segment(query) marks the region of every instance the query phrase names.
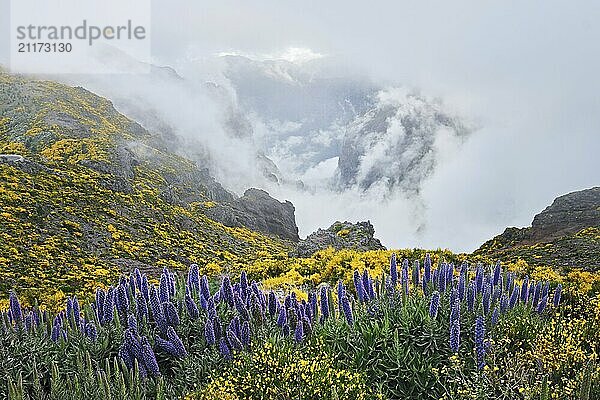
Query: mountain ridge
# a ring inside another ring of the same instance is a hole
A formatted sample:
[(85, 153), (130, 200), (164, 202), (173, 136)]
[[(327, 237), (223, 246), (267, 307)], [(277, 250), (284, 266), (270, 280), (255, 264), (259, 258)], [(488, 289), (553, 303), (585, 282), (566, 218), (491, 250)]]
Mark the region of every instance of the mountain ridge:
[(520, 258), (531, 264), (543, 264), (558, 267), (579, 267), (591, 270), (600, 270), (600, 187), (593, 187), (573, 192), (557, 197), (551, 204), (533, 218), (532, 226), (523, 228), (509, 227), (501, 234), (485, 242), (474, 254), (484, 255), (505, 260), (514, 260)]
[[(180, 269), (194, 262), (208, 268), (225, 269), (247, 264), (265, 251), (275, 254), (288, 252), (297, 236), (293, 207), (270, 198), (265, 192), (261, 198), (244, 199), (245, 208), (239, 208), (239, 199), (216, 182), (206, 170), (198, 169), (194, 162), (168, 151), (160, 135), (149, 131), (116, 111), (111, 102), (84, 89), (0, 72), (0, 155), (0, 213), (4, 221), (0, 226), (0, 290), (26, 287), (33, 298), (42, 287), (50, 286), (65, 292), (77, 292), (86, 286), (111, 281), (122, 272), (136, 267), (156, 272), (164, 266)], [(216, 204), (226, 204), (245, 217), (243, 223), (255, 222), (255, 226), (225, 225), (206, 214)], [(289, 237), (278, 237), (268, 229), (286, 224), (278, 233), (287, 233)], [(264, 200), (269, 200), (269, 213), (259, 209)]]

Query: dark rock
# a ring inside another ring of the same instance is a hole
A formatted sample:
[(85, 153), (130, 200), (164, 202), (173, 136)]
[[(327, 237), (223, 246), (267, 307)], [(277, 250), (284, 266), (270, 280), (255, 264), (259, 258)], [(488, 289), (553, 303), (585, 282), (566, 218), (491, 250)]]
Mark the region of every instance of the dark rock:
[(353, 223), (337, 221), (327, 229), (319, 229), (315, 232), (311, 234), (304, 240), (300, 241), (293, 255), (300, 257), (311, 257), (315, 252), (332, 247), (337, 250), (344, 249), (351, 249), (359, 251), (376, 250), (384, 250), (385, 248), (378, 239), (374, 237), (375, 230), (370, 221)]
[(531, 229), (531, 241), (543, 241), (575, 233), (582, 229), (587, 227), (600, 226), (600, 187), (596, 187), (572, 193), (557, 197), (550, 206), (534, 217)]
[(214, 205), (206, 210), (207, 216), (227, 226), (236, 227), (244, 227), (264, 233), (276, 235), (281, 238), (290, 240), (296, 242), (299, 240), (298, 231), (295, 220), (295, 209), (292, 203), (288, 201), (281, 202), (271, 197), (268, 193), (263, 190), (252, 188), (246, 191), (243, 196), (238, 199), (233, 199), (226, 203)]
[(6, 164), (17, 168), (23, 171), (31, 174), (36, 173), (42, 171), (52, 173), (53, 171), (47, 167), (42, 164), (38, 163), (20, 155), (14, 154), (0, 154), (0, 164)]
[(531, 227), (519, 228), (512, 227), (506, 228), (503, 233), (484, 243), (474, 254), (510, 261), (522, 259), (533, 265), (549, 265), (555, 267), (577, 267), (589, 270), (598, 270), (600, 266), (600, 241), (597, 233), (600, 229), (600, 186), (567, 194), (555, 199), (552, 204), (534, 217)]

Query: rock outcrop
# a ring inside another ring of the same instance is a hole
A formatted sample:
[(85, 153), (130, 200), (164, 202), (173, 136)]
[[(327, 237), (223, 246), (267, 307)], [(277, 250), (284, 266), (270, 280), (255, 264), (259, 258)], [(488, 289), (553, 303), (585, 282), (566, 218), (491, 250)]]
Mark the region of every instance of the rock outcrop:
[(531, 228), (530, 240), (535, 242), (548, 240), (575, 233), (587, 227), (600, 227), (600, 187), (595, 187), (589, 189), (575, 192), (561, 196), (555, 199), (551, 205), (534, 217)]
[(552, 204), (534, 217), (531, 227), (521, 228), (512, 227), (508, 228), (501, 234), (483, 244), (475, 253), (505, 260), (523, 259), (531, 264), (570, 267), (578, 267), (591, 270), (600, 269), (600, 186), (560, 196), (554, 200)]
[(236, 227), (244, 227), (261, 232), (275, 235), (281, 238), (297, 242), (299, 239), (297, 226), (295, 220), (295, 209), (292, 203), (288, 201), (281, 202), (271, 197), (268, 193), (263, 190), (252, 188), (246, 191), (242, 197), (233, 199), (224, 203), (217, 204), (207, 209), (206, 214), (211, 218), (222, 223), (227, 226)]
[(358, 251), (377, 250), (383, 250), (385, 248), (378, 239), (374, 237), (375, 230), (370, 221), (353, 223), (347, 221), (343, 222), (337, 221), (327, 229), (319, 229), (300, 242), (293, 253), (297, 257), (309, 257), (318, 251), (332, 247), (337, 250), (344, 249), (353, 249)]

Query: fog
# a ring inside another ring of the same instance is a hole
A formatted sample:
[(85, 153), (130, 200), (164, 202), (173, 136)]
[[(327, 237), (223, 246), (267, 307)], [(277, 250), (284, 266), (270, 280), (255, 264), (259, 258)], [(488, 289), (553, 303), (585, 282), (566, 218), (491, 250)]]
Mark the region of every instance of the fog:
[[(469, 252), (508, 226), (525, 226), (558, 195), (600, 184), (600, 77), (599, 25), (600, 3), (593, 1), (570, 2), (548, 1), (486, 3), (473, 1), (437, 2), (345, 1), (285, 3), (273, 1), (221, 1), (212, 3), (177, 0), (168, 3), (153, 1), (152, 49), (153, 64), (172, 66), (184, 79), (185, 84), (172, 79), (76, 77), (59, 78), (72, 83), (80, 83), (112, 99), (119, 108), (135, 117), (141, 114), (127, 107), (128, 99), (170, 125), (174, 133), (195, 142), (198, 149), (183, 146), (182, 151), (209, 154), (211, 171), (226, 187), (239, 193), (249, 186), (261, 186), (280, 199), (289, 199), (295, 204), (301, 236), (338, 220), (371, 220), (386, 247), (439, 247)], [(225, 72), (224, 55), (236, 55), (272, 67), (268, 72), (281, 80), (303, 77), (302, 88), (323, 77), (351, 82), (366, 92), (398, 88), (417, 92), (429, 99), (440, 99), (443, 111), (473, 128), (465, 138), (437, 129), (429, 147), (434, 161), (418, 160), (419, 178), (412, 187), (383, 188), (380, 180), (366, 189), (350, 185), (334, 191), (338, 153), (347, 125), (327, 120), (325, 115), (310, 121), (312, 97), (305, 98), (286, 88), (287, 119), (281, 117), (283, 108), (252, 104), (252, 91), (266, 88), (249, 81), (243, 91)], [(262, 166), (256, 159), (256, 153), (266, 153), (290, 182), (274, 184), (260, 173)], [(245, 127), (237, 137), (224, 128), (223, 117), (232, 110), (239, 110)], [(218, 102), (203, 82), (217, 82), (223, 95)], [(288, 68), (274, 68), (270, 61), (287, 61)], [(307, 188), (298, 190), (295, 180), (302, 180)]]

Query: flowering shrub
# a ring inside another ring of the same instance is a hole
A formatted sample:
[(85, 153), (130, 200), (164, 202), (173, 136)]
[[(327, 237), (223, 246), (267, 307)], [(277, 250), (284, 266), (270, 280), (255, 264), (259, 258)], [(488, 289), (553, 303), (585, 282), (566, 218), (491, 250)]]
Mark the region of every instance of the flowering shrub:
[[(598, 392), (598, 302), (581, 302), (587, 307), (584, 316), (573, 302), (562, 308), (561, 287), (519, 276), (497, 265), (489, 266), (433, 262), (428, 254), (421, 260), (399, 262), (393, 254), (387, 270), (376, 276), (368, 268), (351, 272), (349, 282), (340, 279), (334, 287), (325, 283), (301, 297), (297, 289), (286, 292), (267, 291), (243, 272), (238, 280), (226, 275), (216, 282), (201, 274), (198, 265), (192, 265), (186, 275), (178, 275), (165, 268), (157, 282), (137, 270), (106, 289), (98, 288), (92, 301), (83, 306), (77, 297), (69, 297), (58, 314), (40, 310), (37, 306), (23, 306), (13, 291), (0, 321), (0, 375), (8, 384), (0, 388), (0, 394), (9, 393), (15, 398), (139, 398), (144, 397), (175, 398), (187, 393), (190, 398), (469, 398), (537, 398), (553, 390), (565, 389), (557, 398), (569, 398), (576, 390), (593, 396)], [(582, 366), (579, 373), (570, 364)]]
[(304, 352), (297, 348), (268, 342), (250, 352), (242, 354), (210, 380), (202, 390), (192, 395), (188, 395), (186, 399), (202, 399), (229, 398), (233, 399), (244, 398), (260, 398), (337, 399), (359, 400), (378, 397), (366, 385), (364, 377), (358, 373), (336, 367), (332, 357), (325, 352), (316, 352), (314, 348), (309, 352)]

